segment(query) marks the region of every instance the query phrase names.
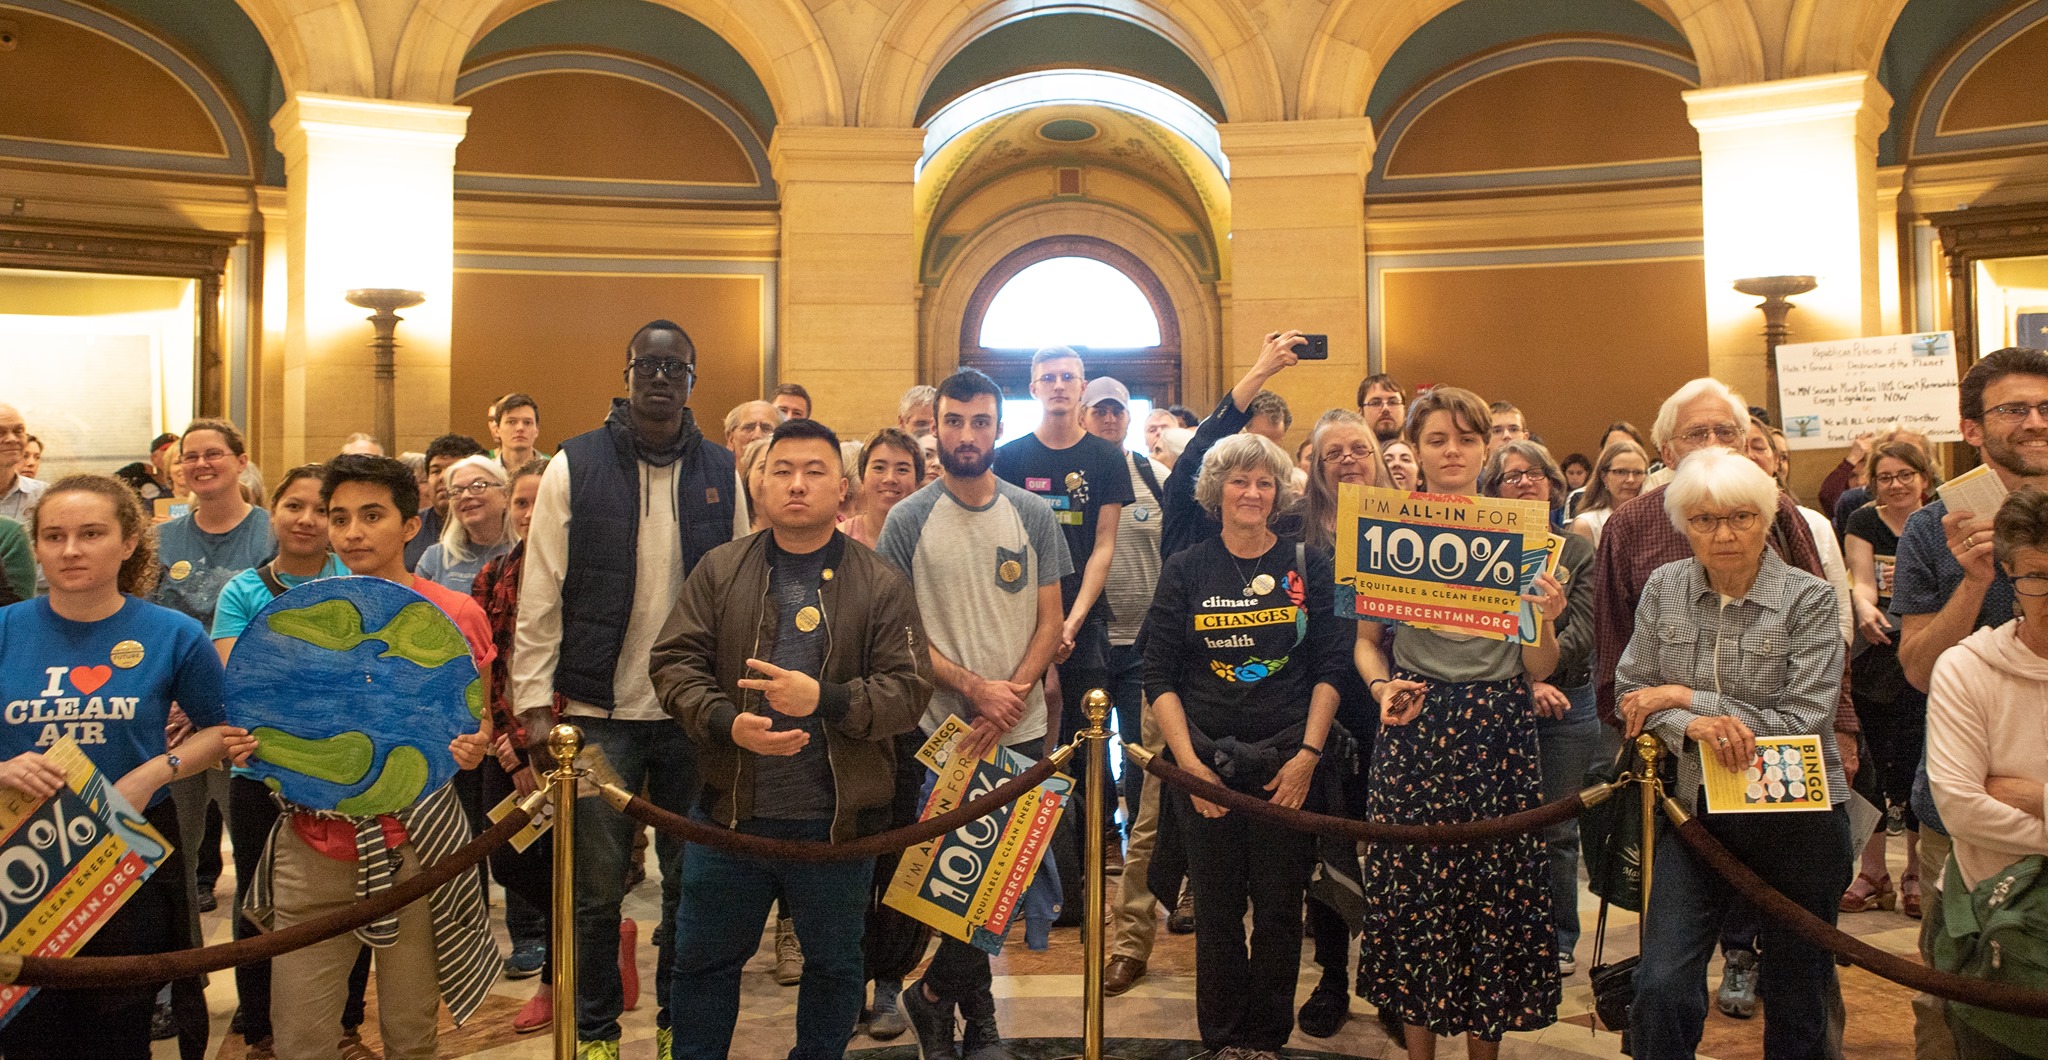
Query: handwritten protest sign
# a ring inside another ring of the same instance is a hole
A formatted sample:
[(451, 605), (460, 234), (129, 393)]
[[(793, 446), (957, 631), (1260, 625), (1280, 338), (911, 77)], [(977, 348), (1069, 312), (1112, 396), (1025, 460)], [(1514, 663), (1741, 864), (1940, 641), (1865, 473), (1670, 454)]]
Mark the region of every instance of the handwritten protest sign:
[[(884, 898), (885, 904), (964, 942), (992, 954), (1000, 952), (1005, 931), (1045, 853), (1071, 787), (1071, 780), (1056, 775), (1005, 807), (955, 831), (906, 850)], [(969, 728), (957, 718), (948, 718), (923, 745), (917, 757), (938, 775), (920, 819), (943, 814), (991, 790), (1032, 766), (1032, 761), (1002, 747), (979, 759), (951, 752)]]
[[(130, 899), (143, 882), (168, 858), (169, 845), (96, 769), (68, 736), (43, 754), (66, 772), (67, 786), (46, 800), (9, 788), (0, 788), (0, 952), (38, 957), (63, 957), (75, 954)], [(36, 991), (36, 987), (0, 986), (0, 1026), (6, 1025)]]
[(1777, 353), (1780, 405), (1788, 445), (1795, 450), (1849, 446), (1858, 433), (1884, 430), (1894, 423), (1927, 434), (1934, 442), (1957, 441), (1958, 379), (1952, 332), (1940, 332), (1780, 345)]
[(1524, 627), (1522, 594), (1532, 586), (1538, 574), (1554, 568), (1563, 542), (1549, 531), (1548, 506), (1540, 502), (1430, 494), (1347, 484), (1340, 487), (1336, 540), (1336, 573), (1339, 586), (1337, 613), (1343, 617), (1407, 624), (1499, 639), (1527, 640), (1537, 635), (1533, 622)]

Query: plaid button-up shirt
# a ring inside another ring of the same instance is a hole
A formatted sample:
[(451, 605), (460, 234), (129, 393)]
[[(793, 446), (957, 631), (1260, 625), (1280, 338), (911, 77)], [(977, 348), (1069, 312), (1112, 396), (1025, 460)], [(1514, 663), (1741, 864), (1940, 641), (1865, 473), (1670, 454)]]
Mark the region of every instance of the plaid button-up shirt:
[(1757, 578), (1742, 598), (1725, 604), (1706, 578), (1702, 564), (1691, 558), (1660, 567), (1651, 577), (1637, 609), (1635, 629), (1617, 668), (1614, 687), (1619, 695), (1658, 685), (1679, 685), (1692, 689), (1691, 708), (1670, 708), (1651, 715), (1645, 725), (1678, 759), (1678, 801), (1690, 805), (1702, 779), (1701, 757), (1686, 735), (1687, 725), (1702, 717), (1726, 716), (1737, 719), (1758, 736), (1819, 735), (1822, 746), (1832, 805), (1847, 801), (1849, 791), (1831, 724), (1842, 685), (1845, 645), (1839, 631), (1834, 593), (1828, 582), (1796, 570), (1766, 548)]

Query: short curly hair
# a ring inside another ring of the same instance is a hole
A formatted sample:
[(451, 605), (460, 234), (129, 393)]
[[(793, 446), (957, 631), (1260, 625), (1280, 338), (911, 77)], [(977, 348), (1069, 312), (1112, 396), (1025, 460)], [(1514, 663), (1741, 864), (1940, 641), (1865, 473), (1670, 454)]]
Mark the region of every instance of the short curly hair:
[(1232, 472), (1242, 469), (1264, 470), (1273, 477), (1276, 485), (1276, 496), (1268, 521), (1291, 510), (1299, 497), (1293, 482), (1294, 465), (1286, 451), (1262, 435), (1245, 433), (1231, 436), (1218, 443), (1205, 455), (1195, 486), (1195, 499), (1210, 516), (1219, 517), (1224, 482)]

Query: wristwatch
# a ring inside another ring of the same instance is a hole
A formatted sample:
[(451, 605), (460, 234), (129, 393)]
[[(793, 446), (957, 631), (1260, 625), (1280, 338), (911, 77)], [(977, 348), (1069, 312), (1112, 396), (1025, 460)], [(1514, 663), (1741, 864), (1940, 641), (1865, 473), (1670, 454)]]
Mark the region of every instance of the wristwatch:
[(178, 779), (178, 774), (181, 764), (181, 758), (174, 753), (166, 752), (166, 758), (171, 771), (171, 779), (174, 780)]

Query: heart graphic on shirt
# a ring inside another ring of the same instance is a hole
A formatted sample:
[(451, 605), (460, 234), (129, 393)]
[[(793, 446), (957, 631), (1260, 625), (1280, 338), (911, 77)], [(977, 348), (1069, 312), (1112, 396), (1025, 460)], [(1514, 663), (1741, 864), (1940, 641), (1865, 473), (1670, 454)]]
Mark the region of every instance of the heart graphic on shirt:
[(105, 665), (72, 667), (69, 675), (71, 683), (83, 694), (90, 695), (106, 684), (112, 677), (112, 668)]

